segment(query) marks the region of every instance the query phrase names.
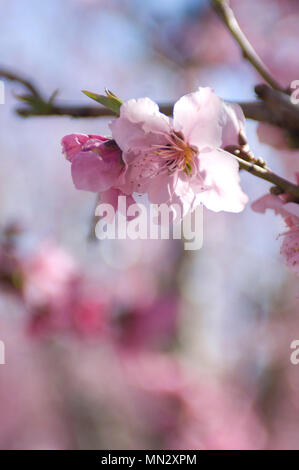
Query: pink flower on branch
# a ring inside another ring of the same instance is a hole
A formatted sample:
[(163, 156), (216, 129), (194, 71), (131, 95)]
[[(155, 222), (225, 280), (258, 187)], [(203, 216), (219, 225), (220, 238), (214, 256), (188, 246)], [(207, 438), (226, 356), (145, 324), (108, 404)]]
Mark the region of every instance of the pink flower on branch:
[[(101, 202), (112, 205), (116, 213), (118, 207), (118, 197), (124, 195), (120, 188), (123, 186), (125, 170), (121, 155), (121, 151), (114, 141), (105, 137), (98, 135), (72, 134), (66, 136), (61, 140), (63, 152), (72, 165), (71, 169), (72, 177), (76, 189), (89, 191), (99, 193)], [(136, 201), (129, 195), (126, 200), (127, 208)]]
[(124, 193), (147, 193), (151, 203), (178, 203), (182, 205), (185, 213), (202, 203), (209, 209), (217, 212), (223, 210), (233, 212), (241, 212), (247, 202), (247, 197), (240, 188), (238, 163), (232, 155), (224, 150), (228, 145), (239, 145), (240, 135), (244, 136), (244, 116), (239, 106), (226, 104), (218, 98), (211, 88), (201, 88), (196, 92), (184, 96), (175, 104), (173, 120), (160, 112), (157, 104), (147, 98), (127, 101), (120, 107), (120, 117), (110, 123), (113, 137), (123, 152), (122, 158), (126, 166), (125, 184), (122, 189)]
[(72, 134), (62, 138), (62, 147), (67, 159), (72, 163), (72, 176), (74, 184), (76, 188), (95, 192), (103, 192), (109, 189), (113, 186), (117, 184), (123, 169), (120, 150), (114, 142), (104, 137), (95, 135)]
[[(274, 210), (275, 214), (278, 214), (282, 216), (289, 230), (281, 234), (284, 238), (281, 247), (280, 251), (285, 260), (287, 267), (292, 270), (295, 274), (299, 275), (299, 205), (294, 202), (288, 202), (284, 195), (279, 196), (268, 194), (255, 201), (251, 206), (254, 211), (263, 213), (268, 209)], [(297, 173), (297, 182), (299, 175)]]
[(237, 160), (226, 148), (243, 146), (245, 139), (244, 116), (239, 106), (225, 103), (209, 88), (200, 88), (197, 92), (186, 95), (175, 103), (173, 118), (168, 117), (160, 112), (157, 104), (148, 98), (127, 101), (120, 106), (120, 116), (110, 123), (113, 140), (94, 135), (72, 134), (63, 138), (62, 143), (63, 151), (72, 165), (72, 178), (76, 188), (100, 193), (102, 201), (116, 203), (119, 195), (129, 196), (128, 205), (134, 203), (134, 194), (147, 194), (150, 202), (156, 204), (178, 204), (182, 209), (182, 215), (192, 211), (201, 203), (211, 210), (217, 211), (241, 212), (249, 199), (240, 189), (239, 168)]

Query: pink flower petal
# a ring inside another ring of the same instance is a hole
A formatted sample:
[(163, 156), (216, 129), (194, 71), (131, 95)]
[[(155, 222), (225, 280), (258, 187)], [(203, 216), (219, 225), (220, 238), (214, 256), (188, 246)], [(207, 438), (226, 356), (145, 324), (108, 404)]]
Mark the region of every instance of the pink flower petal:
[(191, 144), (197, 146), (198, 150), (205, 148), (216, 148), (221, 146), (222, 138), (221, 118), (223, 111), (223, 106), (221, 101), (216, 95), (211, 88), (200, 88), (197, 92), (188, 94), (179, 99), (175, 104), (174, 109), (174, 129), (184, 135), (186, 140)]
[(295, 203), (289, 202), (291, 203), (285, 203), (281, 197), (272, 194), (268, 194), (263, 196), (259, 199), (253, 202), (251, 206), (253, 210), (257, 212), (264, 213), (267, 209), (271, 209), (275, 211), (275, 213), (281, 215), (285, 220), (289, 226), (296, 225), (294, 224), (299, 224), (299, 205)]
[(137, 100), (130, 100), (122, 105), (120, 111), (120, 117), (112, 121), (110, 125), (113, 137), (121, 149), (125, 152), (132, 150), (136, 152), (141, 149), (147, 149), (154, 144), (161, 144), (165, 143), (164, 133), (169, 133), (169, 118), (163, 114), (159, 112), (158, 105), (148, 98), (142, 98)]
[(82, 151), (75, 156), (72, 162), (72, 176), (74, 184), (77, 189), (85, 190), (95, 192), (101, 192), (105, 191), (117, 183), (117, 181), (122, 169), (120, 164), (119, 151), (110, 152), (109, 158), (105, 158), (97, 152), (89, 150), (91, 151)]
[(242, 191), (240, 186), (239, 167), (237, 160), (229, 153), (219, 149), (208, 152), (202, 152), (199, 156), (199, 161), (200, 171), (204, 181), (204, 185), (207, 189), (199, 194), (199, 198), (204, 205), (209, 209), (216, 212), (220, 211), (241, 212), (248, 201), (247, 195)]
[(165, 203), (171, 200), (173, 194), (175, 189), (175, 185), (178, 178), (177, 173), (170, 174), (172, 175), (167, 174), (163, 174), (154, 178), (150, 185), (148, 189), (148, 193), (149, 201), (154, 204), (158, 204)]
[(67, 160), (72, 161), (75, 155), (81, 151), (83, 145), (90, 139), (95, 139), (103, 142), (108, 139), (99, 135), (74, 134), (70, 134), (63, 137), (61, 142), (62, 150), (65, 155)]
[(245, 117), (241, 108), (238, 104), (231, 103), (233, 104), (223, 102), (223, 106), (222, 125), (222, 141), (221, 148), (231, 145), (239, 145), (239, 137), (240, 133), (245, 137)]
[(284, 239), (281, 248), (281, 254), (285, 257), (287, 267), (293, 271), (297, 275), (299, 275), (299, 228), (297, 227), (284, 234)]
[[(126, 211), (125, 215), (124, 213), (122, 214), (126, 216), (128, 208), (133, 204), (137, 204), (131, 195), (128, 196), (124, 194), (121, 190), (114, 188), (110, 188), (110, 189), (100, 194), (100, 203), (107, 204), (111, 205), (113, 207), (115, 214), (118, 210), (118, 197), (121, 196), (125, 196), (126, 198)], [(111, 223), (113, 222), (113, 219), (109, 218), (108, 217), (108, 222)], [(128, 221), (129, 220), (135, 217), (128, 217)]]
[(74, 157), (81, 149), (84, 143), (89, 139), (88, 135), (82, 134), (69, 134), (71, 135), (67, 135), (61, 140), (62, 150), (65, 155), (67, 160), (72, 161)]

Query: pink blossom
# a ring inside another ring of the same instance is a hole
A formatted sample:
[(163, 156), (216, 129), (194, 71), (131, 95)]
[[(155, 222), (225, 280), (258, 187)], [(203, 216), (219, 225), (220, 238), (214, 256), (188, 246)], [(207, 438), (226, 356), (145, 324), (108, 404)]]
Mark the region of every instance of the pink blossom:
[[(115, 214), (119, 209), (121, 213), (121, 210), (118, 205), (118, 197), (121, 196), (126, 196), (125, 205), (125, 211), (122, 215), (127, 217), (128, 221), (129, 220), (135, 217), (133, 217), (127, 216), (127, 211), (130, 205), (135, 204), (135, 200), (133, 199), (132, 195), (127, 195), (123, 193), (120, 189), (116, 188), (113, 187), (104, 192), (103, 191), (100, 195), (100, 202), (104, 204), (108, 204), (113, 207)], [(113, 222), (114, 216), (112, 216), (112, 221), (111, 218), (108, 213), (106, 217), (106, 218), (109, 223)]]
[(57, 333), (75, 333), (85, 337), (101, 335), (107, 324), (108, 300), (107, 295), (102, 292), (97, 292), (89, 287), (89, 283), (83, 276), (70, 255), (54, 244), (48, 242), (41, 245), (35, 254), (34, 252), (29, 259), (23, 261), (23, 290), (24, 300), (29, 316), (29, 332), (35, 335), (51, 335)]
[(108, 306), (107, 301), (99, 296), (91, 298), (81, 294), (76, 296), (76, 289), (80, 288), (81, 285), (73, 286), (73, 290), (66, 292), (66, 296), (60, 304), (49, 304), (42, 310), (31, 310), (31, 316), (29, 324), (29, 332), (35, 336), (45, 337), (65, 334), (66, 335), (77, 335), (81, 338), (94, 338), (103, 337), (107, 328)]
[(52, 303), (61, 303), (63, 297), (67, 288), (78, 276), (78, 270), (71, 256), (62, 249), (50, 242), (44, 242), (30, 258), (23, 263), (24, 275), (24, 298), (26, 303), (32, 307), (41, 308)]
[(42, 360), (45, 351), (40, 348), (38, 343), (30, 341), (24, 330), (24, 318), (1, 314), (0, 321), (1, 340), (5, 342), (6, 365), (1, 365), (0, 384), (0, 413), (1, 417), (0, 436), (0, 449), (26, 450), (41, 449), (57, 449), (72, 448), (73, 442), (68, 423), (64, 418), (63, 414), (59, 413), (59, 409), (62, 404), (60, 396), (55, 390), (51, 368), (48, 363)]
[(223, 210), (233, 212), (241, 212), (247, 202), (247, 197), (240, 188), (239, 170), (238, 163), (232, 155), (224, 150), (227, 145), (239, 145), (240, 134), (244, 135), (244, 117), (240, 107), (226, 104), (218, 98), (211, 88), (201, 88), (196, 92), (184, 96), (175, 104), (173, 120), (159, 112), (158, 105), (148, 98), (128, 101), (121, 106), (120, 117), (110, 123), (113, 137), (123, 152), (122, 158), (126, 166), (125, 181), (121, 189), (125, 194), (140, 193), (148, 193), (150, 203), (180, 203), (185, 213), (202, 203), (209, 209), (217, 212)]
[(65, 136), (61, 141), (63, 152), (67, 160), (72, 161), (75, 155), (79, 153), (86, 142), (91, 139), (95, 139), (104, 142), (108, 139), (99, 135), (74, 134), (70, 134)]
[[(114, 141), (105, 137), (98, 135), (72, 134), (65, 136), (62, 140), (62, 146), (63, 152), (72, 165), (71, 170), (74, 184), (77, 189), (99, 193), (101, 203), (110, 204), (116, 213), (118, 209), (118, 196), (126, 196), (126, 211), (130, 205), (135, 204), (135, 201), (130, 194), (125, 194), (121, 189), (124, 184), (124, 176), (125, 170), (121, 155), (121, 151)], [(108, 218), (109, 222), (114, 220)]]
[(281, 247), (281, 253), (284, 257), (287, 265), (295, 274), (299, 275), (299, 225), (292, 227), (289, 231), (284, 234), (284, 238)]
[(101, 193), (106, 191), (117, 184), (123, 169), (120, 150), (114, 142), (102, 136), (78, 134), (72, 134), (62, 138), (62, 147), (67, 159), (72, 163), (72, 176), (75, 187), (78, 189)]
[(75, 331), (84, 337), (95, 336), (103, 334), (106, 329), (107, 325), (107, 318), (108, 308), (106, 300), (100, 299), (99, 296), (94, 298), (90, 298), (90, 296), (83, 297), (73, 306), (72, 317)]
[(268, 194), (263, 196), (252, 204), (252, 209), (257, 212), (264, 213), (268, 209), (274, 210), (275, 214), (278, 214), (282, 216), (289, 227), (299, 224), (299, 205), (293, 202), (286, 202), (282, 196), (277, 196), (272, 194)]
[(185, 367), (173, 357), (157, 353), (142, 352), (138, 354), (124, 356), (123, 364), (127, 379), (137, 391), (136, 405), (143, 405), (141, 409), (142, 417), (153, 431), (153, 433), (164, 438), (163, 444), (165, 449), (198, 449), (202, 450), (219, 449), (255, 449), (264, 447), (266, 436), (265, 429), (255, 413), (253, 406), (253, 401), (249, 393), (245, 393), (240, 389), (226, 383), (213, 381), (206, 376), (200, 381), (200, 372)]
[(179, 307), (178, 296), (174, 293), (161, 295), (156, 299), (148, 304), (145, 300), (140, 305), (132, 303), (124, 307), (123, 310), (119, 316), (114, 319), (114, 328), (118, 342), (130, 349), (145, 349), (152, 345), (156, 347), (170, 344), (176, 334), (178, 325)]
[(299, 275), (299, 205), (293, 202), (286, 202), (282, 197), (268, 194), (253, 203), (252, 206), (253, 210), (264, 213), (268, 209), (272, 209), (277, 214), (282, 216), (289, 230), (282, 234), (284, 238), (281, 247), (281, 254), (285, 259), (287, 267), (291, 269), (295, 274)]

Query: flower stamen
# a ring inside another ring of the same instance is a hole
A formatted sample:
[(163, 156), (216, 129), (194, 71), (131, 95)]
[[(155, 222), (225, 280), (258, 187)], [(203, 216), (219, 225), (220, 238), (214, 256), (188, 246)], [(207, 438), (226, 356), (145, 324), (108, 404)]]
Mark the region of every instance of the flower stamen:
[(192, 174), (194, 169), (194, 158), (198, 153), (196, 148), (188, 144), (180, 133), (173, 131), (171, 134), (166, 136), (169, 143), (165, 145), (153, 145), (154, 149), (155, 147), (154, 153), (167, 162), (162, 166), (163, 169), (167, 169), (168, 171), (181, 170), (188, 174)]

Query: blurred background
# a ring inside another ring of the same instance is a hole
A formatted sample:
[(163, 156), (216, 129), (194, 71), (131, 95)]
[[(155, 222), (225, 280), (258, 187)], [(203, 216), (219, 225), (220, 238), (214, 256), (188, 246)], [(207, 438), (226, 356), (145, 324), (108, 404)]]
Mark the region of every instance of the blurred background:
[[(277, 237), (284, 229), (283, 221), (271, 213), (263, 215), (253, 212), (249, 204), (242, 214), (204, 212), (204, 241), (202, 250), (187, 252), (180, 241), (90, 241), (89, 236), (96, 199), (95, 194), (74, 190), (69, 164), (61, 154), (60, 139), (70, 133), (107, 134), (109, 118), (34, 117), (22, 118), (13, 111), (17, 103), (14, 95), (24, 90), (19, 84), (6, 82), (6, 103), (0, 106), (0, 339), (5, 342), (6, 365), (0, 365), (0, 449), (295, 449), (299, 447), (299, 368), (290, 363), (290, 343), (299, 337), (298, 280), (285, 268), (279, 252), (281, 241)], [(79, 90), (86, 89), (101, 93), (106, 86), (123, 99), (147, 96), (158, 102), (171, 102), (200, 86), (211, 86), (224, 100), (245, 101), (254, 98), (253, 86), (262, 80), (242, 58), (238, 48), (205, 0), (50, 0), (41, 2), (37, 0), (0, 0), (2, 19), (0, 33), (0, 66), (33, 80), (48, 98), (58, 88), (57, 102), (82, 105), (92, 104)], [(276, 78), (286, 85), (299, 78), (299, 5), (297, 0), (233, 0), (231, 4), (243, 29)], [(298, 168), (298, 150), (278, 150), (259, 142), (257, 135), (258, 123), (247, 122), (247, 135), (253, 153), (265, 159), (276, 172), (290, 179)], [(269, 190), (269, 184), (241, 172), (242, 187), (252, 202)]]

